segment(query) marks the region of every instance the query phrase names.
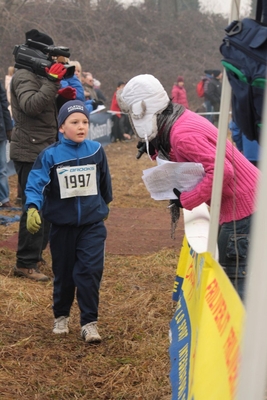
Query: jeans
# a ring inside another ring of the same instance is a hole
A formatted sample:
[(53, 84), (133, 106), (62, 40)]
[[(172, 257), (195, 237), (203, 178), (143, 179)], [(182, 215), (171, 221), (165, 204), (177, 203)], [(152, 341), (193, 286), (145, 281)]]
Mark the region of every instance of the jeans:
[(50, 223), (46, 221), (42, 218), (42, 223), (41, 227), (39, 231), (33, 235), (28, 231), (26, 227), (27, 213), (24, 206), (26, 201), (25, 190), (28, 176), (31, 170), (33, 163), (21, 162), (14, 161), (15, 168), (18, 176), (18, 183), (20, 184), (22, 192), (22, 214), (20, 220), (18, 240), (18, 246), (16, 256), (17, 258), (16, 265), (18, 268), (22, 268), (37, 269), (37, 263), (42, 260), (42, 252), (47, 246), (48, 242)]
[[(218, 127), (219, 119), (219, 114), (215, 114), (213, 115), (213, 119), (212, 123), (217, 127)], [(220, 104), (218, 103), (216, 104), (215, 104), (211, 107), (213, 107), (213, 111), (215, 112), (219, 112), (220, 110)]]
[(247, 262), (249, 246), (249, 238), (252, 216), (248, 216), (240, 220), (222, 224), (220, 227), (218, 239), (219, 259), (219, 263), (224, 269), (230, 280), (243, 301), (244, 296), (245, 280), (247, 273)]
[(123, 133), (121, 129), (120, 122), (121, 117), (117, 117), (119, 116), (115, 114), (115, 115), (112, 116), (112, 120), (113, 124), (110, 137), (111, 137), (111, 142), (116, 142), (116, 140), (122, 141), (123, 139)]
[(0, 141), (0, 201), (1, 203), (5, 203), (9, 201), (9, 188), (7, 172), (7, 168), (6, 149), (6, 140), (2, 141)]
[[(204, 103), (205, 104), (206, 112), (213, 112), (213, 108), (210, 101), (209, 100), (205, 100)], [(213, 123), (213, 115), (211, 114), (207, 114), (209, 115), (205, 115), (205, 118), (209, 120), (209, 121)]]

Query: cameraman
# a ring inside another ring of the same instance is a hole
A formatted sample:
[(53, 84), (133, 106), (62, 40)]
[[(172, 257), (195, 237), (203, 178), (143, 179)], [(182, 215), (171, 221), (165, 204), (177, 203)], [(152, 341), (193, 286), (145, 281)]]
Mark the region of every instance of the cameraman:
[[(11, 90), (11, 105), (14, 121), (14, 126), (11, 139), (10, 150), (10, 156), (14, 163), (18, 177), (18, 181), (22, 189), (22, 213), (19, 227), (18, 246), (16, 254), (16, 265), (14, 269), (14, 275), (20, 277), (28, 278), (37, 281), (46, 281), (50, 279), (39, 271), (39, 266), (44, 263), (42, 256), (42, 252), (47, 246), (50, 225), (46, 221), (42, 220), (42, 226), (38, 233), (34, 235), (30, 234), (26, 228), (26, 222), (27, 214), (24, 208), (25, 202), (25, 189), (28, 175), (36, 158), (41, 151), (56, 141), (57, 135), (57, 119), (56, 98), (58, 90), (60, 87), (60, 81), (66, 73), (66, 69), (63, 64), (53, 63), (49, 69), (47, 66), (43, 77), (25, 68), (21, 67), (16, 71), (12, 79)], [(26, 32), (26, 42), (30, 39), (33, 41), (42, 43), (49, 46), (53, 45), (53, 40), (47, 35), (33, 28), (31, 31)]]

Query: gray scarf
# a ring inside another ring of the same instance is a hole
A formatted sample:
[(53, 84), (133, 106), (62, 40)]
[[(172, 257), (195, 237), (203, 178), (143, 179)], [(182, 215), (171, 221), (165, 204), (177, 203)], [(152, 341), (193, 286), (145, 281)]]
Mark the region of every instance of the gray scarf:
[(179, 104), (170, 102), (166, 109), (162, 113), (157, 115), (157, 124), (158, 128), (157, 141), (158, 150), (161, 150), (163, 154), (165, 153), (166, 158), (169, 159), (170, 145), (170, 132), (173, 126), (176, 121), (184, 112), (186, 108)]

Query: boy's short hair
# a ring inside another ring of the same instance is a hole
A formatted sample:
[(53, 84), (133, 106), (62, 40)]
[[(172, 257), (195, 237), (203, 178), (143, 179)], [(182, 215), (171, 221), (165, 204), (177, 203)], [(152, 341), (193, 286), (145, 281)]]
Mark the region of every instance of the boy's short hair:
[(67, 102), (60, 108), (60, 109), (57, 120), (58, 122), (58, 127), (60, 127), (70, 115), (76, 112), (83, 113), (88, 119), (89, 121), (89, 112), (83, 102), (78, 100), (72, 100)]

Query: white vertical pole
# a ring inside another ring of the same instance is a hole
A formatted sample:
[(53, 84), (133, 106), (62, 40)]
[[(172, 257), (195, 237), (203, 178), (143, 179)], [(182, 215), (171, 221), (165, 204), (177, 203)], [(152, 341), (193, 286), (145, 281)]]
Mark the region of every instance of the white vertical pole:
[[(219, 217), (221, 205), (222, 188), (224, 169), (224, 165), (228, 127), (229, 114), (231, 98), (231, 88), (225, 72), (224, 75), (222, 85), (222, 91), (220, 109), (218, 140), (216, 150), (216, 155), (214, 175), (212, 191), (210, 214), (211, 214), (209, 233), (208, 239), (207, 250), (215, 258), (217, 242), (219, 222)], [(238, 18), (240, 5), (240, 0), (232, 0), (229, 21), (229, 23)]]
[(257, 211), (254, 216), (251, 232), (250, 252), (248, 262), (248, 276), (245, 295), (245, 307), (247, 312), (244, 330), (239, 383), (238, 392), (238, 400), (263, 400), (265, 390), (267, 371), (267, 264), (267, 206), (266, 202), (267, 194), (267, 97), (267, 90), (265, 90), (263, 124), (261, 131), (261, 150), (259, 167), (261, 171), (260, 182), (258, 187), (257, 206)]
[(207, 250), (215, 258), (217, 242), (220, 210), (221, 204), (222, 189), (224, 169), (224, 164), (225, 156), (229, 114), (231, 95), (231, 88), (225, 73), (224, 73), (222, 85), (222, 97), (220, 109), (219, 126), (218, 140), (216, 150), (216, 155), (214, 175), (212, 190), (211, 204), (210, 211), (210, 222), (208, 239)]

